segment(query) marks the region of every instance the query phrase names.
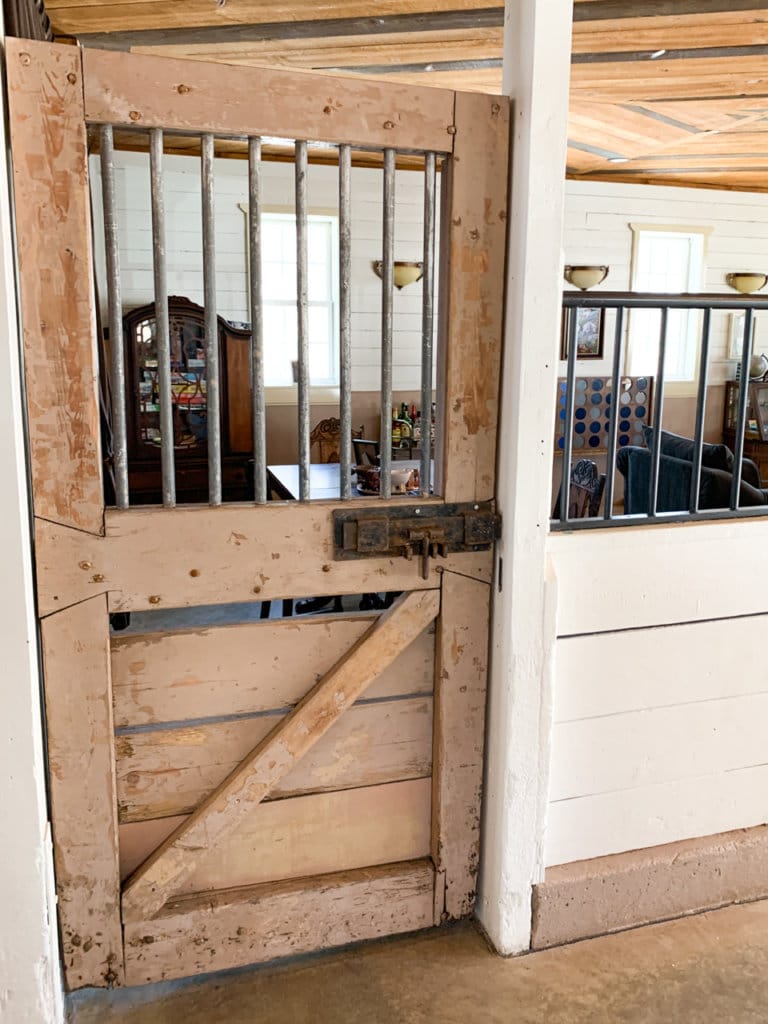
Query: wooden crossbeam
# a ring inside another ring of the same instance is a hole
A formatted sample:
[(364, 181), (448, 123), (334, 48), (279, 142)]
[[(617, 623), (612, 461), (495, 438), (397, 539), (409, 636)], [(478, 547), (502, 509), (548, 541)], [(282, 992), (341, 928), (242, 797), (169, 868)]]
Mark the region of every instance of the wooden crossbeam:
[(319, 740), (379, 675), (438, 615), (440, 602), (439, 590), (406, 593), (395, 602), (321, 679), (285, 719), (259, 743), (215, 791), (144, 863), (127, 882), (122, 900), (125, 919), (146, 919), (156, 914), (195, 868), (197, 852), (221, 842), (236, 829), (252, 810)]

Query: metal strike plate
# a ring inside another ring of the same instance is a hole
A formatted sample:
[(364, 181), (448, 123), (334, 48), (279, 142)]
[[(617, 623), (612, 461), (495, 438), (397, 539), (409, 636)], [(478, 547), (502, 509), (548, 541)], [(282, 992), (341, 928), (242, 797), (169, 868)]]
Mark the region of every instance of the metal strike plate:
[(478, 503), (403, 505), (381, 508), (338, 509), (333, 511), (334, 554), (335, 560), (343, 560), (376, 557), (444, 557), (447, 553), (489, 550), (499, 533), (500, 517), (496, 514), (494, 501)]

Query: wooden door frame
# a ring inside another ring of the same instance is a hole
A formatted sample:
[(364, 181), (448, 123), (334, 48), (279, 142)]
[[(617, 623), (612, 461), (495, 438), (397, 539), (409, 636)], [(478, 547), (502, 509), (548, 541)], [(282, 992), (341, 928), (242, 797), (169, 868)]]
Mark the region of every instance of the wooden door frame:
[[(405, 560), (333, 562), (330, 511), (337, 502), (111, 511), (103, 505), (86, 134), (87, 123), (290, 136), (371, 146), (431, 149), (451, 154), (443, 188), (448, 235), (443, 270), (441, 330), (445, 355), (440, 378), (446, 394), (441, 467), (442, 493), (446, 501), (481, 501), (494, 496), (505, 258), (509, 120), (507, 98), (367, 81), (152, 58), (12, 39), (6, 45), (38, 588), (44, 662), (54, 838), (63, 955), (68, 988), (126, 982), (117, 849), (117, 809), (108, 626), (110, 612), (278, 598), (290, 593), (330, 594), (388, 588), (441, 591), (436, 647), (432, 865), (412, 863), (274, 885), (255, 902), (223, 893), (171, 901), (156, 919), (159, 928), (175, 923), (164, 935), (126, 930), (125, 940), (171, 955), (192, 921), (233, 951), (215, 967), (273, 958), (303, 947), (263, 937), (301, 908), (308, 950), (462, 917), (473, 911), (478, 863), (491, 563), (491, 552), (453, 554), (422, 580)], [(172, 565), (162, 559), (168, 540), (206, 535), (206, 549)], [(283, 556), (280, 578), (257, 571), (277, 553)], [(187, 971), (211, 969), (214, 964), (191, 953)], [(142, 571), (136, 556), (155, 552), (153, 572)], [(243, 533), (244, 507), (260, 529)], [(393, 891), (409, 894), (397, 914), (393, 910)], [(243, 928), (253, 938), (246, 950), (235, 949)], [(344, 927), (330, 909), (342, 902), (347, 908)], [(150, 967), (147, 981), (168, 975)]]

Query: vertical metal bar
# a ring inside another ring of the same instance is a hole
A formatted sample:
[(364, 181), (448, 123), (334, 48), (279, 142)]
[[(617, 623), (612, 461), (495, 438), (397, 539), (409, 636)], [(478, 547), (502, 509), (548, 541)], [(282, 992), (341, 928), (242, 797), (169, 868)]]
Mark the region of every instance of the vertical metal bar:
[(261, 139), (253, 136), (249, 141), (249, 275), (251, 326), (251, 393), (254, 470), (254, 496), (256, 503), (264, 503), (267, 499), (266, 463), (266, 429), (264, 377), (262, 279), (261, 196)]
[(220, 506), (222, 499), (220, 380), (216, 279), (214, 166), (214, 136), (207, 132), (202, 137), (201, 163), (203, 259), (204, 303), (206, 354), (208, 477), (209, 504)]
[(708, 377), (709, 371), (709, 355), (711, 308), (705, 308), (703, 314), (697, 397), (696, 420), (694, 437), (695, 441), (691, 475), (691, 485), (689, 503), (689, 511), (693, 514), (698, 511), (698, 499), (701, 471)]
[(744, 446), (744, 441), (749, 391), (749, 372), (751, 357), (754, 311), (746, 308), (740, 371), (740, 385), (736, 428), (734, 457), (730, 501), (730, 510), (736, 510), (739, 504)]
[(575, 307), (562, 313), (568, 317), (567, 347), (566, 397), (564, 422), (562, 475), (560, 497), (560, 522), (567, 523), (569, 519), (570, 484), (575, 396), (576, 339), (576, 329), (578, 309)]
[(434, 152), (426, 152), (425, 157), (424, 184), (424, 219), (422, 279), (422, 354), (421, 377), (421, 433), (420, 488), (422, 497), (430, 494), (431, 459), (431, 416), (433, 361), (434, 317), (435, 203), (436, 187), (436, 161)]
[(124, 343), (122, 321), (121, 283), (114, 171), (113, 129), (111, 125), (103, 125), (100, 130), (100, 158), (105, 237), (110, 353), (110, 375), (112, 395), (112, 455), (115, 478), (116, 504), (119, 509), (129, 508), (129, 486), (128, 481)]
[(613, 500), (615, 488), (616, 456), (619, 415), (619, 387), (622, 351), (622, 339), (624, 319), (624, 307), (617, 307), (616, 312), (613, 359), (611, 383), (611, 411), (609, 419), (609, 434), (606, 459), (606, 481), (604, 505), (604, 520), (613, 520)]
[(649, 487), (649, 493), (648, 516), (656, 516), (658, 494), (663, 408), (665, 360), (667, 333), (668, 307), (664, 306), (661, 310), (657, 375), (655, 387), (653, 426), (654, 428)]
[(392, 422), (392, 357), (393, 323), (394, 254), (395, 178), (395, 149), (384, 149), (383, 210), (382, 285), (381, 389), (380, 464), (380, 494), (382, 498), (391, 498)]
[(309, 369), (308, 292), (307, 204), (307, 142), (295, 141), (295, 188), (297, 267), (297, 326), (298, 348), (298, 439), (299, 461), (299, 497), (302, 502), (310, 499), (310, 414), (309, 391), (310, 380)]
[(351, 498), (352, 432), (351, 380), (351, 146), (344, 144), (339, 146), (339, 242), (340, 362), (340, 495), (343, 500)]
[(161, 441), (161, 473), (163, 506), (173, 507), (176, 503), (172, 393), (171, 382), (171, 355), (168, 300), (162, 158), (163, 154), (163, 129), (153, 128), (150, 132), (150, 164), (155, 312), (158, 371), (159, 413)]

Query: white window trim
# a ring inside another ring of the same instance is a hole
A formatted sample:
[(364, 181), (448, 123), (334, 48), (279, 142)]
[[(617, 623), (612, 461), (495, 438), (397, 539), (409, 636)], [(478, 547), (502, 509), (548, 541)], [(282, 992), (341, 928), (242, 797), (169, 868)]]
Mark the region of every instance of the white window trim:
[[(265, 386), (265, 405), (270, 406), (296, 406), (298, 402), (298, 386)], [(338, 405), (340, 398), (340, 385), (324, 385), (310, 386), (309, 391), (310, 404), (325, 405)], [(332, 343), (338, 356), (339, 321), (338, 296), (338, 260), (331, 260), (332, 288), (335, 299), (333, 306), (333, 322)], [(246, 257), (247, 279), (250, 279), (250, 238), (248, 221), (249, 209), (248, 203), (237, 203), (244, 216), (245, 247)], [(332, 218), (336, 220), (335, 244), (338, 248), (338, 209), (332, 208), (313, 207), (308, 211), (308, 215)], [(263, 207), (262, 213), (287, 214), (295, 214), (295, 208), (291, 206), (270, 205)], [(251, 324), (250, 293), (248, 299), (248, 313)]]
[[(696, 290), (701, 290), (706, 271), (708, 240), (713, 230), (713, 226), (635, 222), (630, 222), (628, 226), (632, 232), (632, 245), (630, 269), (630, 290), (631, 290), (637, 264), (640, 232), (655, 232), (702, 236), (702, 256), (701, 279), (698, 283)], [(697, 395), (700, 366), (701, 344), (701, 333), (699, 329), (696, 333), (694, 360), (694, 375), (691, 380), (681, 381), (664, 381), (664, 392), (667, 397), (688, 397)], [(631, 312), (625, 330), (624, 349), (624, 365), (628, 367), (630, 363), (630, 334)]]

